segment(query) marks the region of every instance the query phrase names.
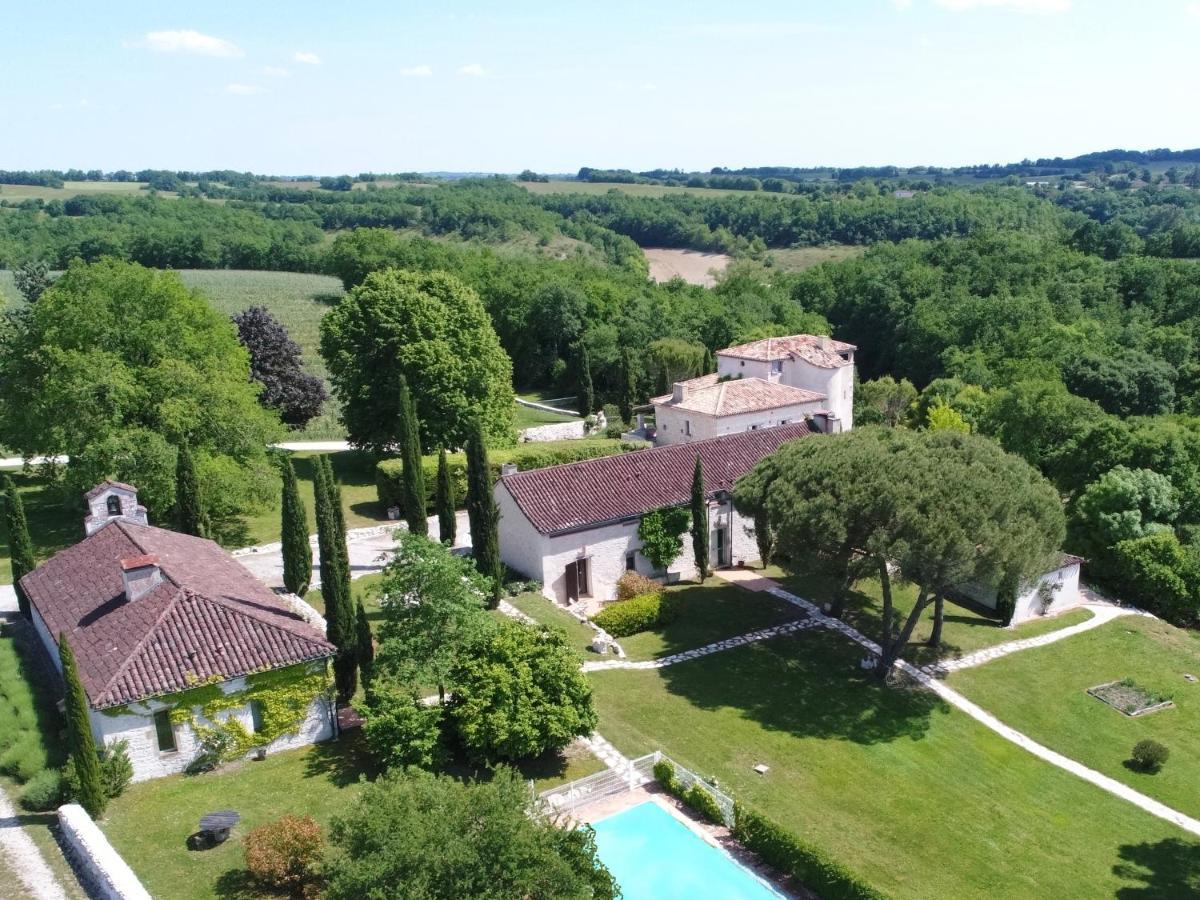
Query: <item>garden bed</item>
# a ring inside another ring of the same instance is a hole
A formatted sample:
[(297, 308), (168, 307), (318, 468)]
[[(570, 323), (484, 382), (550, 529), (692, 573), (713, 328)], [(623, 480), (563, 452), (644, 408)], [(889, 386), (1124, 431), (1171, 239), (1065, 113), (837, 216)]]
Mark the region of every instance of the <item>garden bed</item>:
[(1140, 686), (1129, 678), (1118, 681), (1110, 682), (1087, 689), (1087, 693), (1127, 716), (1137, 717), (1173, 707), (1174, 703), (1170, 696), (1162, 695)]

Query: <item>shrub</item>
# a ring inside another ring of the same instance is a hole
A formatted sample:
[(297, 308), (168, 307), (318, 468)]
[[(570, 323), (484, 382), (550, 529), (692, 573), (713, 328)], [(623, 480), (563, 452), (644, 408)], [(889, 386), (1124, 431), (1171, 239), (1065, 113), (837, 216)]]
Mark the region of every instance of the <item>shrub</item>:
[(47, 753), (38, 734), (31, 732), (22, 732), (16, 738), (0, 756), (0, 772), (10, 776), (23, 784), (47, 767)]
[(636, 572), (628, 571), (617, 580), (617, 600), (629, 600), (636, 596), (660, 593), (663, 587), (656, 581)]
[(1150, 773), (1157, 772), (1169, 758), (1169, 749), (1162, 743), (1149, 739), (1144, 739), (1137, 742), (1132, 749), (1131, 758), (1136, 767)]
[(443, 708), (437, 705), (426, 706), (413, 696), (401, 692), (384, 690), (373, 691), (368, 702), (360, 711), (364, 715), (363, 733), (371, 756), (384, 768), (414, 766), (428, 769), (443, 756), (442, 738)]
[(132, 781), (133, 773), (133, 768), (128, 755), (128, 742), (122, 739), (113, 743), (106, 748), (102, 757), (100, 765), (102, 786), (108, 799), (119, 797)]
[(683, 795), (681, 799), (691, 808), (715, 824), (722, 825), (726, 824), (724, 813), (712, 793), (707, 790), (699, 783), (694, 783)]
[(676, 778), (674, 766), (670, 761), (663, 759), (656, 763), (653, 768), (654, 779), (669, 793), (673, 795), (678, 795), (679, 791), (679, 785)]
[(45, 769), (35, 775), (25, 784), (20, 800), (21, 804), (25, 809), (33, 811), (46, 811), (54, 809), (61, 804), (63, 796), (63, 775), (58, 769)]
[(887, 895), (868, 884), (857, 875), (829, 856), (822, 850), (808, 843), (761, 815), (737, 804), (735, 808), (734, 836), (741, 844), (779, 872), (792, 877), (825, 900), (887, 900)]
[[(615, 455), (644, 447), (640, 442), (617, 442), (609, 440), (586, 439), (527, 443), (511, 448), (489, 449), (489, 468), (493, 482), (499, 478), (501, 464), (515, 463), (520, 470), (536, 469), (593, 458)], [(402, 481), (402, 462), (398, 459), (385, 459), (376, 465), (376, 484), (378, 499), (383, 506), (403, 508)], [(467, 485), (465, 455), (461, 453), (447, 454), (447, 466), (460, 507), (465, 501)], [(422, 465), (424, 470), (427, 498), (427, 509), (434, 510), (438, 459), (436, 454), (423, 456)]]
[(251, 830), (244, 840), (246, 869), (257, 884), (264, 888), (294, 894), (302, 894), (314, 884), (322, 857), (323, 840), (320, 828), (312, 818), (289, 815)]
[(677, 616), (679, 605), (677, 596), (673, 594), (656, 593), (643, 595), (609, 605), (594, 617), (592, 621), (614, 637), (624, 637), (667, 624)]

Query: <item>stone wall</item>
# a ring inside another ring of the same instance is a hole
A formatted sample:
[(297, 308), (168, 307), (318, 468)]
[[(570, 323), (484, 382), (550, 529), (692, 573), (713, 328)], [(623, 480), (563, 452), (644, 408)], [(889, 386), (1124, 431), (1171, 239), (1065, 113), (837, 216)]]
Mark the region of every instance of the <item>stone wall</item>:
[(91, 896), (105, 900), (151, 900), (151, 896), (145, 889), (133, 871), (111, 845), (103, 833), (82, 807), (76, 804), (67, 804), (58, 809), (59, 836), (65, 854), (72, 863)]
[(524, 442), (540, 442), (575, 439), (582, 439), (588, 436), (588, 430), (583, 419), (578, 420), (534, 426), (524, 429), (520, 433), (520, 440)]

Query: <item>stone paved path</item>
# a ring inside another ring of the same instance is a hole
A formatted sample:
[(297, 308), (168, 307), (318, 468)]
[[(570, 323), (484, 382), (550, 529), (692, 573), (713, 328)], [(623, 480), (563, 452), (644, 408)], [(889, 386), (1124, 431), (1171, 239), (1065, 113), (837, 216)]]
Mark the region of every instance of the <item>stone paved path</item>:
[[(37, 846), (22, 827), (18, 815), (5, 791), (0, 788), (0, 849), (5, 861), (15, 874), (28, 894), (37, 900), (66, 900), (66, 895), (54, 874), (42, 856)], [(0, 896), (4, 895), (5, 889), (0, 885)]]
[(737, 647), (795, 632), (822, 624), (813, 619), (802, 619), (762, 629), (723, 640), (690, 650), (647, 661), (614, 660), (598, 661), (588, 661), (583, 664), (583, 672), (589, 672), (619, 669), (647, 670), (661, 668)]
[(631, 760), (623, 755), (610, 742), (597, 732), (593, 732), (590, 736), (581, 738), (581, 742), (587, 746), (589, 750), (611, 769), (623, 772), (628, 771), (631, 765)]
[[(1200, 836), (1200, 821), (1184, 814), (1072, 759), (1052, 750), (1006, 724), (929, 673), (901, 659), (895, 666), (919, 684), (932, 691), (950, 705), (963, 712), (1012, 743), (1048, 762), (1155, 816), (1172, 823), (1194, 835)], [(879, 646), (845, 623), (825, 616), (809, 601), (791, 594), (770, 579), (742, 570), (728, 570), (735, 577), (725, 579), (751, 589), (764, 591), (806, 609), (812, 609), (814, 618), (820, 623), (841, 632), (875, 654), (880, 652)], [(726, 573), (720, 570), (717, 577), (725, 577)]]
[(1034, 637), (1012, 641), (979, 650), (955, 659), (941, 661), (924, 667), (927, 673), (936, 677), (944, 677), (952, 672), (980, 665), (1021, 650), (1047, 645), (1101, 626), (1118, 617), (1129, 615), (1149, 616), (1150, 614), (1138, 610), (1107, 604), (1085, 604), (1080, 607), (1092, 612), (1092, 618), (1084, 622)]

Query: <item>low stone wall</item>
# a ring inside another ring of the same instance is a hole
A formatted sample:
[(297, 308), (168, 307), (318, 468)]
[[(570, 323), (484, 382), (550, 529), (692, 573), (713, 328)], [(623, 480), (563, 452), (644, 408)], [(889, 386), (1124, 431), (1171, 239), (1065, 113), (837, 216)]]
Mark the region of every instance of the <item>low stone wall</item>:
[(580, 420), (534, 426), (522, 430), (520, 434), (521, 442), (540, 442), (577, 439), (582, 439), (588, 436), (588, 430), (584, 421)]
[(58, 816), (60, 839), (65, 854), (70, 860), (91, 896), (105, 900), (151, 900), (151, 897), (133, 871), (111, 845), (106, 837), (84, 809), (75, 803), (59, 807)]

